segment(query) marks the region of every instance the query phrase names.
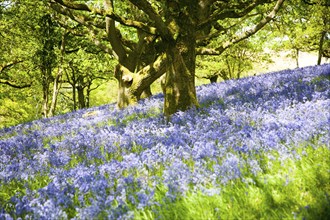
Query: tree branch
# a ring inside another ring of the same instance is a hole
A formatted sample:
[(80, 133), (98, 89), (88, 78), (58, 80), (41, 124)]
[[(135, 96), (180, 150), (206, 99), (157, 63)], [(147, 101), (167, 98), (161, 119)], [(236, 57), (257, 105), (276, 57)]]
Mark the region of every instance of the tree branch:
[(74, 3), (70, 1), (64, 0), (50, 0), (51, 4), (59, 4), (69, 9), (71, 9), (81, 11), (86, 11), (91, 13), (94, 14), (108, 17), (116, 21), (125, 26), (136, 28), (144, 31), (151, 34), (156, 34), (156, 29), (155, 27), (151, 27), (143, 22), (126, 19), (122, 17), (117, 14), (112, 10), (105, 10), (91, 7), (85, 4), (79, 3)]
[(248, 1), (233, 5), (232, 4), (228, 5), (228, 3), (224, 3), (222, 4), (227, 4), (215, 10), (209, 18), (198, 25), (198, 29), (203, 29), (204, 26), (214, 22), (228, 18), (241, 18), (245, 16), (249, 13), (257, 6), (269, 2), (268, 0), (255, 0), (253, 1)]
[[(116, 68), (116, 72), (115, 77), (119, 82), (121, 80), (133, 87), (132, 85), (135, 84), (133, 93), (138, 97), (139, 97), (146, 88), (151, 85), (154, 81), (160, 77), (166, 72), (167, 68), (167, 62), (166, 55), (164, 52), (162, 55), (158, 56), (158, 57), (154, 62), (147, 66), (142, 69), (135, 74), (122, 65), (118, 64)], [(117, 73), (122, 73), (120, 74)]]
[(19, 63), (25, 62), (22, 60), (15, 60), (13, 61), (12, 61), (3, 65), (0, 66), (0, 74), (4, 71), (6, 70), (4, 69), (7, 69)]
[(318, 3), (314, 2), (311, 0), (302, 0), (305, 4), (310, 5), (318, 5), (326, 7), (329, 7), (330, 5), (330, 1), (329, 0), (325, 0), (325, 3)]
[(137, 77), (141, 79), (142, 80), (137, 80), (139, 86), (135, 86), (136, 90), (132, 92), (138, 97), (142, 94), (144, 90), (148, 88), (153, 82), (159, 78), (166, 72), (167, 68), (167, 63), (166, 54), (164, 53), (157, 58), (155, 62), (147, 66), (138, 72), (138, 73)]
[(69, 32), (75, 35), (79, 36), (80, 34), (84, 34), (89, 33), (92, 37), (92, 42), (97, 46), (103, 51), (110, 54), (114, 54), (111, 48), (110, 48), (104, 44), (96, 37), (98, 33), (95, 29), (97, 28), (102, 29), (106, 27), (105, 22), (96, 24), (87, 16), (83, 15), (77, 15), (73, 13), (70, 9), (60, 5), (54, 4), (50, 5), (54, 10), (63, 15), (68, 17), (79, 24), (85, 26), (88, 30), (88, 32), (84, 33), (76, 33), (76, 31), (75, 30), (71, 28), (67, 29)]
[(226, 27), (220, 26), (216, 21), (214, 27), (217, 30), (212, 33), (209, 33), (203, 36), (200, 36), (197, 38), (198, 40), (209, 41), (218, 37), (222, 34), (227, 32), (229, 30), (233, 28), (237, 27), (243, 23), (248, 19), (255, 16), (262, 15), (260, 13), (256, 13), (249, 15), (243, 18), (245, 19), (241, 19), (236, 23), (228, 27)]
[[(115, 20), (108, 17), (106, 19), (106, 29), (107, 37), (114, 51), (116, 56), (121, 63), (123, 63), (126, 61), (127, 55), (127, 54), (120, 37), (120, 33), (115, 26)], [(113, 2), (109, 0), (105, 0), (105, 6), (106, 10), (111, 11), (115, 10), (114, 9), (113, 6)]]
[(155, 11), (149, 2), (145, 0), (129, 0), (129, 1), (145, 13), (149, 16), (150, 20), (154, 21), (157, 27), (157, 30), (162, 37), (164, 39), (165, 39), (169, 41), (173, 41), (173, 37), (170, 30), (168, 28), (164, 21), (162, 19)]
[(0, 79), (0, 84), (4, 84), (10, 86), (14, 88), (21, 89), (31, 87), (32, 84), (31, 83), (29, 84), (24, 84), (20, 85), (15, 83), (17, 82), (11, 82), (8, 80), (6, 80)]
[(257, 24), (252, 28), (251, 29), (246, 31), (242, 34), (238, 36), (237, 36), (230, 40), (225, 42), (219, 47), (215, 49), (210, 49), (202, 48), (197, 50), (197, 54), (200, 55), (219, 55), (221, 54), (227, 49), (233, 45), (255, 34), (256, 33), (272, 20), (273, 20), (275, 16), (283, 4), (285, 0), (278, 0), (272, 11)]

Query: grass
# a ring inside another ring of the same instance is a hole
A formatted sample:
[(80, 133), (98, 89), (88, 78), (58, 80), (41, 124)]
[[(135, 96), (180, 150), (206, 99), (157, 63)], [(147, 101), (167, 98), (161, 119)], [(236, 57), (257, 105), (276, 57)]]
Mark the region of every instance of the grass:
[[(303, 150), (298, 155), (302, 158), (294, 159), (288, 159), (282, 162), (279, 160), (275, 160), (262, 172), (254, 176), (248, 173), (238, 180), (232, 181), (225, 186), (221, 186), (220, 193), (209, 196), (202, 192), (190, 193), (173, 202), (159, 200), (160, 204), (146, 210), (137, 210), (135, 214), (136, 219), (206, 219), (330, 219), (330, 152), (328, 146), (323, 146), (314, 150), (311, 146)], [(159, 198), (163, 198), (161, 189), (159, 192)]]

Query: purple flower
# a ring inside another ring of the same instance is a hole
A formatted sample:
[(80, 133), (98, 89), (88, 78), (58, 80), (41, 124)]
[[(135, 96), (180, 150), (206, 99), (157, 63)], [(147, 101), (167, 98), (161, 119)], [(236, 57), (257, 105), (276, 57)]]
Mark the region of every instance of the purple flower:
[[(158, 187), (163, 187), (167, 199), (174, 200), (190, 191), (199, 191), (209, 195), (219, 194), (222, 186), (235, 179), (240, 178), (245, 181), (245, 174), (258, 175), (261, 170), (260, 157), (267, 157), (269, 168), (275, 159), (272, 152), (277, 152), (280, 161), (284, 161), (288, 158), (300, 159), (295, 146), (303, 147), (305, 143), (316, 147), (329, 143), (330, 105), (329, 95), (330, 91), (328, 80), (321, 80), (330, 75), (330, 64), (272, 73), (197, 87), (198, 98), (201, 107), (174, 114), (170, 122), (166, 124), (162, 115), (163, 95), (143, 100), (138, 104), (121, 111), (116, 109), (114, 104), (96, 107), (86, 110), (80, 110), (48, 119), (44, 119), (0, 130), (0, 185), (13, 181), (24, 183), (37, 176), (44, 176), (48, 178), (37, 190), (29, 188), (29, 184), (25, 184), (27, 195), (17, 195), (11, 199), (11, 213), (0, 212), (0, 218), (14, 214), (19, 217), (26, 215), (32, 218), (68, 218), (67, 209), (77, 213), (76, 218), (88, 219), (106, 216), (111, 219), (133, 218), (133, 208), (144, 209), (158, 202), (154, 195)], [(89, 112), (97, 112), (91, 117), (83, 117)]]

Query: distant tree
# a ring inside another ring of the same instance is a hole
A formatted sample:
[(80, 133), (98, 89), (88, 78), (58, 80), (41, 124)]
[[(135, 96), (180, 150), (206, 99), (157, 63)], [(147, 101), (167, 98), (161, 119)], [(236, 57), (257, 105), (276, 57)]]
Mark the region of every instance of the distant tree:
[(284, 41), (284, 45), (280, 45), (281, 49), (286, 48), (293, 51), (293, 58), (295, 58), (297, 67), (299, 67), (299, 55), (300, 51), (309, 52), (317, 52), (318, 54), (317, 64), (321, 64), (322, 57), (327, 57), (330, 49), (330, 3), (326, 0), (289, 0), (289, 4), (284, 7), (281, 14), (278, 19), (276, 19), (278, 29), (283, 39), (288, 39)]
[(259, 64), (270, 63), (271, 61), (270, 56), (264, 51), (266, 46), (264, 42), (267, 39), (266, 36), (259, 36), (257, 37), (253, 37), (240, 42), (228, 49), (222, 54), (219, 56), (198, 56), (197, 63), (197, 76), (204, 78), (209, 79), (211, 83), (216, 82), (219, 77), (224, 80), (235, 79), (245, 76), (248, 72), (254, 68), (254, 65)]
[(40, 48), (36, 51), (35, 56), (35, 65), (40, 69), (41, 75), (40, 80), (41, 80), (43, 95), (43, 103), (42, 112), (45, 118), (53, 114), (49, 112), (49, 99), (51, 92), (50, 84), (56, 79), (53, 76), (53, 71), (57, 65), (57, 56), (55, 51), (55, 47), (57, 46), (59, 41), (58, 36), (55, 29), (56, 29), (55, 24), (50, 14), (45, 14), (39, 19), (37, 33), (39, 37), (40, 44)]
[[(68, 64), (65, 71), (67, 76), (62, 80), (66, 83), (70, 84), (72, 89), (72, 96), (73, 110), (80, 108), (86, 108), (90, 107), (90, 98), (91, 92), (99, 87), (113, 75), (113, 71), (108, 69), (108, 68), (114, 64), (109, 63), (111, 59), (107, 58), (107, 55), (100, 51), (94, 51), (92, 50), (87, 51), (81, 48), (67, 56)], [(91, 47), (87, 48), (91, 49)]]
[[(261, 0), (243, 1), (231, 0), (227, 1), (209, 0), (124, 0), (120, 1), (110, 0), (104, 0), (102, 5), (99, 1), (80, 2), (65, 0), (49, 0), (53, 9), (59, 13), (84, 26), (94, 42), (117, 58), (119, 63), (115, 71), (115, 75), (119, 83), (118, 105), (122, 108), (139, 100), (143, 91), (148, 90), (149, 85), (166, 72), (164, 113), (168, 116), (179, 110), (185, 110), (190, 107), (198, 105), (195, 88), (196, 55), (220, 55), (227, 49), (239, 42), (255, 34), (274, 18), (285, 0)], [(210, 46), (214, 38), (220, 41), (217, 45)], [(229, 31), (233, 28), (238, 31)], [(107, 47), (109, 42), (112, 47)]]
[[(81, 45), (83, 41), (76, 36), (72, 35), (71, 31), (75, 31), (75, 27), (69, 19), (66, 20), (62, 23), (55, 19), (54, 11), (49, 9), (47, 1), (39, 1), (37, 5), (34, 1), (25, 0), (10, 0), (6, 1), (0, 1), (0, 127), (8, 126), (38, 118), (42, 116), (49, 117), (59, 113), (71, 111), (72, 101), (67, 99), (63, 86), (66, 82), (65, 72), (68, 67), (69, 55), (75, 52), (79, 49), (85, 50), (91, 47), (90, 45)], [(84, 62), (76, 63), (76, 65), (89, 65), (89, 69), (78, 66), (79, 69), (88, 71), (98, 77), (104, 77), (106, 70), (111, 73), (114, 68), (104, 65), (105, 59), (99, 59), (93, 62), (98, 64), (87, 64), (91, 56), (87, 55), (81, 58)], [(90, 104), (89, 93), (105, 81), (98, 79), (88, 79), (94, 82), (88, 84), (85, 89), (86, 96), (86, 106)], [(101, 71), (99, 66), (105, 66)], [(77, 45), (72, 45), (74, 41)], [(105, 56), (100, 53), (100, 57)]]

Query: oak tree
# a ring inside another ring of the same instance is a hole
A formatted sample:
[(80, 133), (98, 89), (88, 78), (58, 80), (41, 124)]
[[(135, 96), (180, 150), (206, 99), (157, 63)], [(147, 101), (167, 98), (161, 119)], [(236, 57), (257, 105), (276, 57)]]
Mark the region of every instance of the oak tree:
[[(165, 83), (165, 94), (164, 113), (168, 116), (179, 110), (183, 111), (193, 106), (198, 106), (195, 87), (196, 54), (211, 55), (219, 55), (233, 45), (255, 34), (273, 19), (285, 0), (253, 0), (249, 1), (243, 0), (231, 0), (227, 1), (217, 0), (127, 0), (119, 1), (113, 0), (96, 1), (48, 0), (54, 10), (75, 22), (85, 27), (85, 31), (93, 42), (118, 59), (119, 63), (115, 71), (115, 75), (118, 81), (118, 107), (123, 108), (138, 101), (144, 91), (148, 91), (149, 85), (166, 72)], [(217, 45), (210, 46), (214, 39), (221, 40)], [(230, 31), (234, 27), (237, 31)]]

